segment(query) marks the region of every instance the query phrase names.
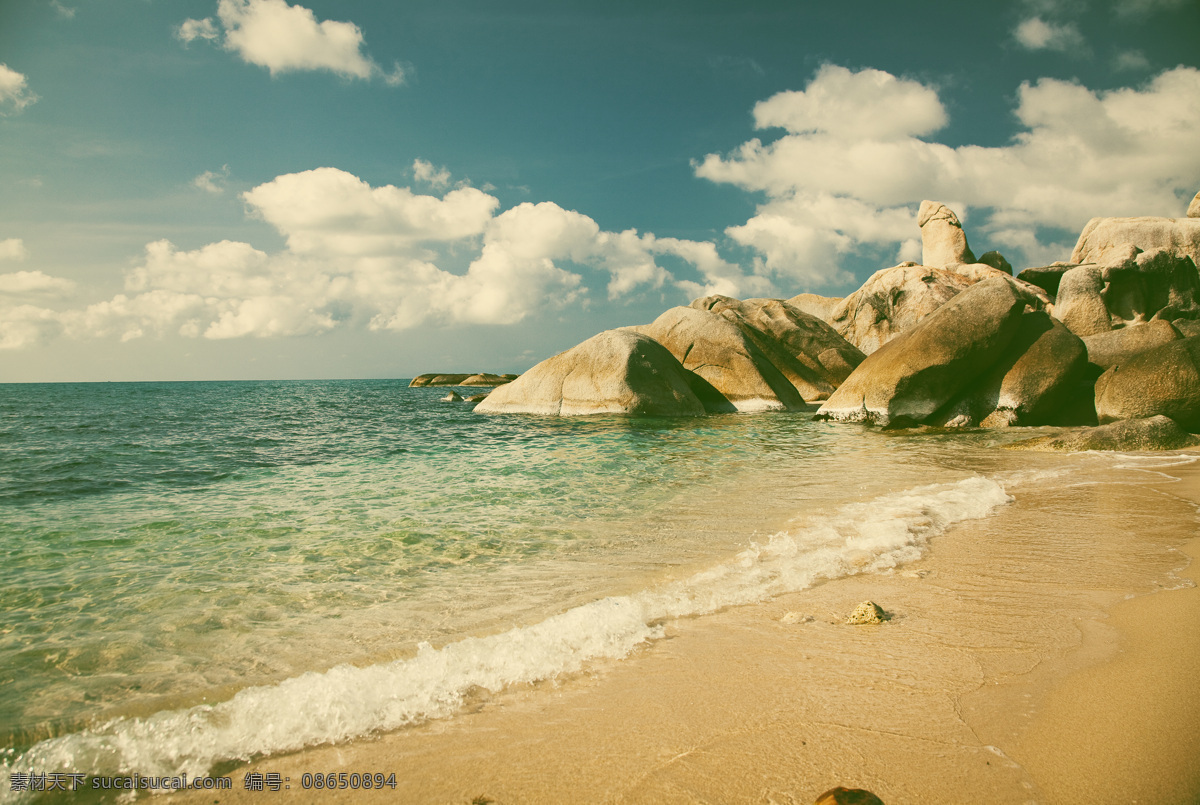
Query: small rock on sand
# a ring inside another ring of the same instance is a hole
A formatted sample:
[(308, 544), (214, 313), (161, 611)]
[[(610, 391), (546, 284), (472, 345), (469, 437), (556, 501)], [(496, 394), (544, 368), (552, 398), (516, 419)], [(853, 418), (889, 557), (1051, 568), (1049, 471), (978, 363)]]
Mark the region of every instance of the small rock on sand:
[(885, 805), (875, 794), (863, 789), (850, 789), (839, 786), (824, 793), (815, 801), (813, 805)]
[(888, 617), (883, 609), (873, 602), (869, 601), (864, 601), (858, 605), (846, 620), (846, 623), (854, 625), (863, 624), (876, 624), (881, 623)]

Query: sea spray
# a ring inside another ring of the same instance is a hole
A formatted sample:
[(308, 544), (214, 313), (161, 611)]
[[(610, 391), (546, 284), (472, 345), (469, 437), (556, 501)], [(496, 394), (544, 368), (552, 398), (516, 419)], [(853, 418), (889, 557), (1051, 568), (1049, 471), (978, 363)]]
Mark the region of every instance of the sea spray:
[(631, 595), (603, 598), (530, 625), (485, 637), (470, 637), (436, 648), (424, 643), (413, 658), (363, 667), (340, 665), (322, 673), (309, 672), (273, 685), (245, 688), (228, 701), (139, 718), (117, 719), (77, 733), (42, 741), (8, 764), (0, 775), (1, 798), (12, 797), (7, 780), (12, 772), (136, 773), (156, 776), (203, 775), (218, 761), (251, 757), (344, 740), (453, 714), (474, 689), (497, 691), (514, 684), (530, 683), (578, 671), (590, 660), (621, 657), (662, 635), (661, 620), (698, 615), (807, 588), (819, 580), (888, 569), (920, 557), (929, 539), (957, 522), (985, 517), (1011, 499), (997, 481), (974, 476), (959, 482), (926, 486), (841, 507), (830, 516), (792, 531), (785, 531), (687, 579)]

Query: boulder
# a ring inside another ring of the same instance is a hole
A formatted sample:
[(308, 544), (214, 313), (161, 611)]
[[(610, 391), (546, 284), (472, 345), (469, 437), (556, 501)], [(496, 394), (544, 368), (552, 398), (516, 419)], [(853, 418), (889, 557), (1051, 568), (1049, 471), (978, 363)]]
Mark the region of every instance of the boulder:
[(925, 199), (921, 203), (918, 214), (918, 224), (921, 229), (923, 251), (922, 263), (927, 266), (941, 268), (961, 263), (976, 263), (975, 258), (968, 245), (966, 235), (956, 214), (943, 204)]
[(667, 349), (650, 338), (625, 328), (603, 332), (562, 353), (541, 362), (512, 382), (497, 388), (473, 409), (477, 413), (527, 413), (549, 415), (579, 415), (619, 413), (673, 416), (699, 416), (707, 412), (693, 388), (698, 379), (684, 368)]
[(440, 401), (449, 402), (460, 402), (464, 400), (461, 395), (454, 391), (450, 391), (446, 396), (440, 398)]
[(878, 605), (873, 602), (868, 600), (860, 603), (850, 615), (846, 618), (846, 623), (851, 625), (874, 624), (882, 623), (888, 617), (886, 612)]
[(808, 293), (802, 293), (785, 301), (793, 307), (803, 312), (828, 322), (833, 309), (842, 302), (844, 298), (834, 297), (826, 297)]
[(845, 339), (868, 356), (900, 333), (908, 330), (973, 283), (969, 279), (952, 271), (909, 263), (877, 271), (857, 290), (835, 306), (828, 321)]
[(997, 277), (979, 283), (960, 293), (903, 334), (871, 353), (818, 411), (816, 417), (844, 421), (866, 421), (885, 426), (899, 426), (924, 422), (1000, 360), (1019, 328), (1027, 300), (1010, 281)]
[(1087, 349), (1088, 361), (1097, 366), (1104, 368), (1126, 361), (1136, 355), (1181, 337), (1175, 328), (1166, 321), (1157, 320), (1144, 324), (1129, 326), (1107, 332), (1085, 337), (1083, 341)]
[(1144, 352), (1106, 370), (1096, 382), (1095, 393), (1097, 418), (1100, 424), (1127, 419), (1138, 419), (1164, 415), (1173, 419), (1186, 429), (1194, 432), (1200, 430), (1200, 336), (1172, 341)]
[(1096, 427), (1081, 429), (1061, 434), (1024, 440), (1007, 445), (1005, 448), (1044, 451), (1068, 451), (1079, 452), (1093, 450), (1126, 451), (1176, 450), (1200, 445), (1200, 437), (1188, 433), (1169, 417), (1161, 415), (1144, 419), (1123, 420)]
[(465, 398), (465, 402), (471, 402), (476, 403), (481, 402), (486, 399), (489, 395), (486, 393), (471, 395)]
[(767, 357), (797, 389), (805, 401), (823, 400), (844, 381), (865, 356), (824, 321), (797, 309), (782, 300), (766, 299), (751, 299), (743, 301), (724, 296), (715, 295), (694, 300), (690, 307), (715, 313), (735, 324)]
[(1055, 303), (1054, 314), (1067, 328), (1080, 337), (1086, 337), (1111, 330), (1111, 318), (1105, 305), (1102, 293), (1105, 288), (1102, 269), (1093, 265), (1074, 267), (1063, 273), (1059, 285)]
[(1048, 266), (1026, 268), (1018, 274), (1018, 279), (1037, 286), (1043, 289), (1052, 297), (1058, 294), (1061, 278), (1066, 271), (1076, 267), (1075, 263), (1056, 262)]
[(1087, 370), (1087, 353), (1083, 341), (1044, 311), (1027, 311), (1020, 318), (1018, 327), (1001, 359), (930, 419), (930, 424), (993, 427), (1047, 424), (1054, 419)]
[(984, 264), (992, 267), (1009, 275), (1014, 275), (1013, 267), (1002, 254), (994, 250), (985, 253), (978, 258), (978, 263)]
[(1124, 218), (1109, 218), (1100, 217), (1091, 219), (1082, 231), (1071, 257), (1071, 263), (1099, 263), (1103, 253), (1112, 247), (1129, 243), (1145, 252), (1161, 248), (1179, 256), (1189, 255), (1194, 262), (1200, 262), (1200, 220), (1192, 217), (1186, 218), (1136, 217)]
[(706, 380), (740, 411), (797, 410), (804, 408), (804, 400), (798, 391), (755, 343), (732, 321), (716, 313), (691, 307), (675, 307), (663, 313), (653, 323), (636, 329), (663, 345), (688, 369)]
[(1187, 218), (1200, 218), (1200, 192), (1198, 192), (1191, 201), (1187, 209), (1186, 214)]

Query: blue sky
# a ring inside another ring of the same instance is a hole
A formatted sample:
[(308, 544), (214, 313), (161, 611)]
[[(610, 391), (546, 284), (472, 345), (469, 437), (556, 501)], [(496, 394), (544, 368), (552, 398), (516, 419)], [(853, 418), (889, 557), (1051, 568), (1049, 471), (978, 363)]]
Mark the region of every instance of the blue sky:
[(951, 8), (912, 3), (521, 2), (478, 0), (411, 2), (243, 0), (0, 0), (0, 381), (405, 377), (432, 370), (518, 371), (603, 329), (650, 321), (664, 309), (711, 291), (740, 296), (845, 295), (877, 269), (920, 256), (916, 209), (923, 197), (945, 202), (961, 215), (975, 253), (998, 248), (1018, 269), (1067, 258), (1080, 229), (1092, 215), (1181, 215), (1200, 184), (1200, 8), (1196, 0), (1041, 0)]

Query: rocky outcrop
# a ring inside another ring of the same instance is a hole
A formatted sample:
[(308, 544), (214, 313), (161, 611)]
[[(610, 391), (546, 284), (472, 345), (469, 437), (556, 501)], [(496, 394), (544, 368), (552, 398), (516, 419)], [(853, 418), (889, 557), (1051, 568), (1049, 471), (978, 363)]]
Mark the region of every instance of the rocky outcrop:
[(868, 356), (901, 333), (908, 330), (972, 284), (968, 278), (951, 271), (908, 263), (875, 272), (857, 291), (844, 298), (832, 311), (829, 322), (840, 335)]
[(1134, 356), (1179, 338), (1179, 334), (1171, 324), (1161, 320), (1156, 320), (1148, 323), (1126, 327), (1085, 337), (1083, 341), (1087, 348), (1088, 361), (1102, 368), (1107, 368), (1115, 364), (1126, 362)]
[(1101, 263), (1104, 253), (1116, 246), (1130, 244), (1145, 252), (1160, 248), (1179, 256), (1190, 256), (1194, 262), (1200, 262), (1200, 221), (1195, 218), (1170, 218), (1148, 217), (1110, 218), (1099, 217), (1091, 219), (1082, 231), (1071, 257), (1072, 263)]
[(1186, 214), (1187, 218), (1200, 218), (1200, 192), (1198, 192), (1191, 201), (1187, 209)]
[(1083, 341), (1043, 311), (1027, 311), (1021, 316), (1018, 327), (1003, 356), (978, 379), (930, 419), (928, 423), (937, 425), (998, 427), (1047, 424), (1055, 418), (1087, 371), (1087, 353)]
[(461, 373), (457, 374), (443, 373), (428, 373), (417, 376), (410, 382), (409, 387), (448, 386), (496, 386), (508, 383), (517, 378), (516, 374), (499, 375), (486, 373), (471, 374)]
[(957, 264), (969, 264), (977, 262), (968, 245), (966, 235), (956, 214), (942, 203), (925, 200), (921, 202), (918, 214), (918, 224), (921, 229), (923, 253), (921, 262), (926, 266), (940, 268), (948, 267)]
[(1048, 266), (1026, 268), (1017, 275), (1018, 279), (1040, 287), (1046, 291), (1051, 297), (1055, 297), (1058, 293), (1061, 279), (1064, 273), (1077, 266), (1073, 263), (1061, 262), (1056, 262)]
[(446, 396), (440, 398), (440, 401), (449, 402), (460, 402), (464, 400), (461, 395), (454, 391), (450, 391)]
[(803, 293), (786, 300), (788, 304), (800, 311), (816, 317), (828, 323), (833, 309), (844, 300), (840, 297), (825, 297), (810, 293)]
[(978, 263), (984, 264), (990, 266), (1011, 276), (1014, 274), (1013, 267), (1005, 257), (997, 251), (993, 250), (985, 253), (978, 258)]
[(665, 312), (652, 323), (636, 330), (660, 343), (674, 355), (684, 367), (705, 379), (740, 411), (783, 410), (796, 410), (804, 407), (804, 400), (796, 388), (737, 324), (714, 312), (688, 307), (675, 307)]
[(1111, 330), (1111, 319), (1102, 295), (1105, 288), (1102, 270), (1094, 265), (1076, 267), (1063, 273), (1059, 285), (1055, 305), (1055, 316), (1074, 333), (1082, 338)]
[(603, 331), (573, 348), (541, 362), (511, 383), (499, 387), (473, 409), (478, 413), (527, 413), (549, 415), (580, 415), (616, 413), (680, 416), (699, 416), (707, 412), (693, 388), (699, 379), (685, 369), (667, 349), (652, 339), (628, 329)]
[(997, 277), (977, 284), (960, 293), (903, 334), (871, 353), (818, 411), (817, 417), (846, 421), (867, 421), (889, 427), (925, 422), (999, 360), (1018, 331), (1027, 300), (1010, 281)]
[(1121, 420), (1147, 418), (1159, 415), (1169, 416), (1190, 432), (1200, 431), (1200, 336), (1172, 341), (1137, 355), (1123, 363), (1110, 367), (1097, 379), (1095, 395), (1097, 416), (1100, 424)]
[(1076, 430), (1061, 434), (1024, 440), (1007, 445), (1008, 449), (1079, 452), (1093, 450), (1124, 451), (1154, 451), (1183, 449), (1200, 445), (1200, 437), (1188, 433), (1169, 417), (1161, 415), (1144, 419), (1119, 421), (1096, 427)]
[(797, 309), (782, 300), (768, 299), (739, 300), (724, 296), (714, 295), (693, 301), (691, 307), (717, 314), (735, 324), (742, 332), (794, 386), (805, 401), (823, 400), (844, 381), (865, 356), (824, 321)]

